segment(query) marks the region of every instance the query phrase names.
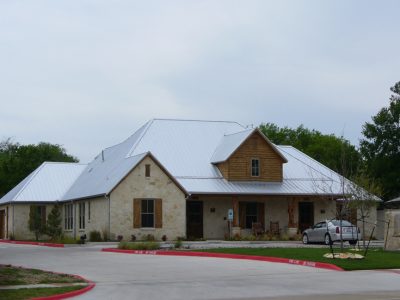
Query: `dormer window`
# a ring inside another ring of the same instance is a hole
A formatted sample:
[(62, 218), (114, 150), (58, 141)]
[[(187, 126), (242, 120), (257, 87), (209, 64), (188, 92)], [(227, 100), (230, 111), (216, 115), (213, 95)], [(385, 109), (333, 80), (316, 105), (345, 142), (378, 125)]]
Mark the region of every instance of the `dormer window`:
[(252, 159), (251, 160), (251, 176), (254, 177), (259, 177), (260, 175), (260, 163), (259, 159), (255, 158), (254, 158)]

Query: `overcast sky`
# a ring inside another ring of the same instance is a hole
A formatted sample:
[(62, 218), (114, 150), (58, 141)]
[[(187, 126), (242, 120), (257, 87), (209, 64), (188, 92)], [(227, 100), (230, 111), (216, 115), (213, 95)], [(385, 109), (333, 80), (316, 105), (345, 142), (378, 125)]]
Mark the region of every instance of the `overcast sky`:
[(222, 120), (233, 120), (245, 125), (272, 122), (280, 126), (296, 127), (301, 124), (326, 133), (342, 134), (357, 146), (363, 123), (389, 103), (390, 87), (400, 80), (400, 1), (298, 1), (187, 1), (71, 1), (0, 1), (0, 139), (10, 137), (23, 144), (43, 141), (60, 144), (83, 162), (88, 162), (103, 148), (124, 140), (150, 118), (172, 118)]

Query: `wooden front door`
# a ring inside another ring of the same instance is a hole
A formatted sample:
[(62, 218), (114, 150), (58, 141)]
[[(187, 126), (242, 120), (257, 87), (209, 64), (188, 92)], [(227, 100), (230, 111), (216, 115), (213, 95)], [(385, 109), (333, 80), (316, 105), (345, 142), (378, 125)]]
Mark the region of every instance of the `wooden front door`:
[(299, 228), (300, 232), (302, 232), (310, 227), (314, 225), (314, 207), (313, 202), (299, 202)]
[(5, 210), (0, 210), (0, 239), (5, 239)]
[(187, 210), (186, 208), (187, 214), (186, 213), (187, 220), (187, 238), (190, 239), (198, 239), (203, 238), (203, 202), (199, 201), (188, 201), (187, 204)]

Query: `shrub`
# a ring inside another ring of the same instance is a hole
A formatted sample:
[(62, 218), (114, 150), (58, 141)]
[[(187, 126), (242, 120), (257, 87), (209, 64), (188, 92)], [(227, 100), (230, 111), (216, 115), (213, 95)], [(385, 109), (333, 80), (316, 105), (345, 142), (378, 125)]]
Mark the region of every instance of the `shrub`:
[(80, 240), (77, 240), (71, 237), (67, 236), (61, 236), (61, 237), (53, 241), (53, 242), (63, 244), (76, 244), (80, 242)]
[(118, 235), (117, 238), (117, 239), (120, 243), (123, 239), (123, 236), (122, 235)]
[(134, 250), (156, 250), (160, 248), (160, 244), (157, 242), (120, 242), (118, 246), (119, 249)]
[(174, 247), (177, 248), (181, 248), (183, 244), (182, 242), (183, 241), (179, 239), (175, 242)]
[(132, 242), (136, 241), (136, 236), (135, 235), (131, 235), (131, 240)]
[(102, 232), (103, 236), (103, 240), (105, 241), (109, 241), (108, 231), (105, 229), (103, 229)]
[(92, 242), (101, 242), (102, 240), (100, 231), (92, 230), (94, 231), (90, 231), (89, 236), (89, 240)]
[(162, 241), (165, 241), (163, 242), (167, 241), (167, 236), (165, 235), (162, 236)]
[(55, 205), (50, 212), (48, 216), (47, 222), (46, 229), (45, 231), (48, 236), (50, 236), (51, 240), (55, 240), (61, 237), (62, 232), (61, 223), (62, 222), (61, 217), (61, 208), (59, 205)]
[(155, 238), (153, 234), (147, 234), (144, 239), (146, 241), (155, 241)]

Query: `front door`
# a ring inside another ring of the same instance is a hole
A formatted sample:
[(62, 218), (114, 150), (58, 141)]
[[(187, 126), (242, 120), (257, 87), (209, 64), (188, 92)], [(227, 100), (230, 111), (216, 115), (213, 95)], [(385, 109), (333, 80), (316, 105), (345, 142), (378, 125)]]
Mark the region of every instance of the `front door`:
[(302, 232), (312, 226), (313, 226), (314, 220), (314, 209), (313, 202), (299, 202), (299, 228), (300, 232)]
[(188, 201), (187, 204), (187, 238), (190, 239), (198, 239), (203, 238), (203, 202), (199, 201)]
[(0, 210), (0, 239), (5, 239), (5, 210)]

